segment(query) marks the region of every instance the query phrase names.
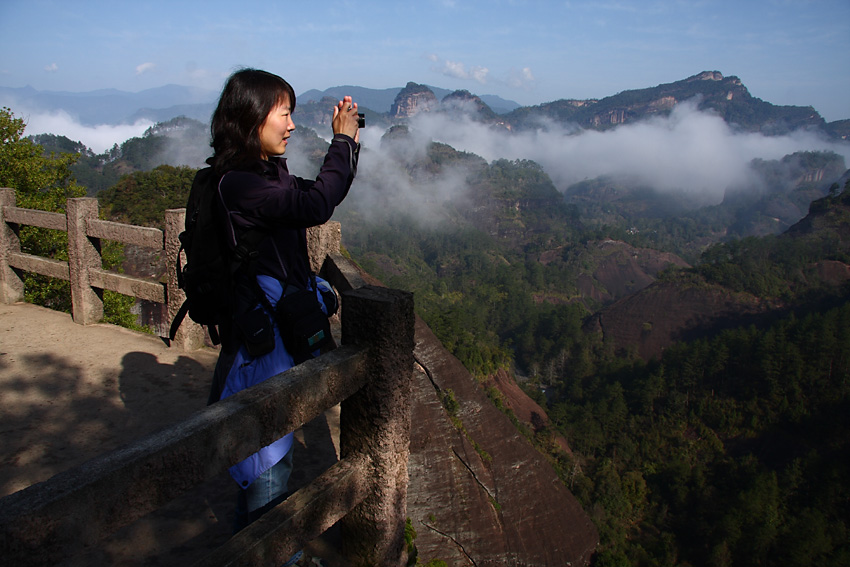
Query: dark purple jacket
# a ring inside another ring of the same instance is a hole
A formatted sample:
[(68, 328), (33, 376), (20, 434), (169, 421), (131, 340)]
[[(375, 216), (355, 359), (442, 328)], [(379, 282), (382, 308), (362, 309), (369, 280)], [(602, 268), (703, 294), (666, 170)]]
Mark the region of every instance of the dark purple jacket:
[(271, 231), (271, 238), (267, 238), (260, 244), (257, 273), (268, 275), (303, 289), (307, 284), (310, 273), (306, 239), (306, 228), (323, 224), (330, 219), (335, 209), (345, 198), (356, 174), (359, 146), (352, 138), (338, 133), (331, 143), (317, 179), (313, 181), (293, 176), (288, 171), (285, 159), (277, 157), (258, 161), (253, 170), (235, 170), (227, 172), (220, 181), (219, 194), (226, 210), (228, 220), (226, 224), (231, 245), (242, 231), (256, 227)]

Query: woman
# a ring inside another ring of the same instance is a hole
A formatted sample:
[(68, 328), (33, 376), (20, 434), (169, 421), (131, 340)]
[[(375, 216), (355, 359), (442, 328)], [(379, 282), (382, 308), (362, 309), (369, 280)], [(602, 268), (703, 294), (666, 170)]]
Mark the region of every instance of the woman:
[[(358, 106), (347, 96), (333, 108), (332, 127), (334, 136), (317, 179), (310, 181), (290, 175), (283, 157), (291, 134), (295, 128), (292, 118), (296, 100), (292, 87), (280, 77), (264, 71), (245, 68), (233, 74), (226, 83), (211, 123), (213, 156), (207, 160), (217, 177), (222, 227), (232, 248), (246, 232), (258, 229), (267, 234), (261, 241), (250, 272), (237, 278), (233, 309), (236, 324), (222, 333), (222, 351), (215, 372), (210, 402), (218, 401), (290, 368), (296, 361), (283, 344), (279, 324), (272, 325), (274, 336), (273, 349), (265, 354), (250, 354), (238, 331), (239, 317), (247, 313), (263, 313), (267, 321), (274, 321), (272, 312), (281, 298), (294, 290), (313, 290), (326, 315), (335, 310), (335, 298), (327, 283), (310, 274), (305, 228), (325, 223), (345, 197), (355, 176), (359, 153)], [(292, 464), (292, 437), (291, 433), (229, 469), (240, 488), (237, 504), (236, 531), (246, 526), (285, 497)]]

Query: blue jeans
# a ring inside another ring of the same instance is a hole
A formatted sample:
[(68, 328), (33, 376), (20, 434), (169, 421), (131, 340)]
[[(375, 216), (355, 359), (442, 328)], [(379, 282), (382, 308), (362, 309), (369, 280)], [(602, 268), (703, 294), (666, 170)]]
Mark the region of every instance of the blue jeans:
[(246, 489), (240, 489), (237, 499), (236, 514), (234, 525), (234, 534), (246, 527), (267, 511), (286, 499), (288, 492), (288, 482), (292, 470), (294, 446), (279, 462), (263, 473)]

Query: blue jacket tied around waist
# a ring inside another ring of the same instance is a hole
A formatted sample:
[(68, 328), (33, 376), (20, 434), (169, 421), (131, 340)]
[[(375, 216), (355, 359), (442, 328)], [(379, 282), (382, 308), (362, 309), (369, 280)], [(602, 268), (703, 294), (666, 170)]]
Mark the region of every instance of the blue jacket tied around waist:
[[(274, 324), (274, 349), (266, 355), (251, 357), (244, 346), (240, 347), (224, 383), (220, 399), (224, 399), (240, 391), (260, 383), (271, 377), (294, 367), (294, 360), (283, 344), (278, 326)], [(230, 468), (230, 474), (241, 487), (247, 487), (261, 474), (270, 468), (286, 455), (292, 446), (294, 434), (290, 433)], [(282, 283), (273, 277), (261, 275), (256, 277), (260, 286), (273, 308), (283, 293)], [(329, 312), (321, 291), (334, 293), (328, 282), (317, 276), (315, 292), (325, 315)]]

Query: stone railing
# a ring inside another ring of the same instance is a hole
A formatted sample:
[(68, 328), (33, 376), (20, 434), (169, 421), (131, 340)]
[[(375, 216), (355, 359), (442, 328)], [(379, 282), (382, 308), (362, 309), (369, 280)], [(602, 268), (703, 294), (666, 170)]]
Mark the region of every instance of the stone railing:
[[(102, 290), (108, 290), (166, 305), (170, 322), (186, 298), (178, 287), (175, 269), (168, 269), (166, 283), (143, 278), (131, 277), (103, 269), (100, 251), (102, 239), (140, 246), (164, 254), (167, 266), (174, 267), (180, 245), (178, 237), (185, 222), (185, 209), (168, 210), (165, 214), (165, 230), (135, 226), (98, 219), (98, 201), (93, 198), (73, 198), (67, 200), (66, 215), (16, 207), (14, 190), (5, 188), (0, 190), (0, 207), (3, 221), (0, 225), (0, 303), (12, 303), (23, 299), (23, 281), (19, 272), (28, 271), (64, 280), (70, 282), (73, 321), (85, 325), (99, 322), (103, 316)], [(65, 262), (22, 253), (16, 227), (27, 225), (67, 232), (69, 261)], [(204, 330), (186, 317), (175, 338), (174, 346), (188, 350), (196, 349), (204, 345)], [(319, 229), (331, 234), (336, 233), (336, 238), (319, 239), (329, 244), (327, 248), (314, 251), (314, 258), (324, 258), (334, 244), (339, 251), (339, 226)]]
[[(339, 254), (339, 224), (310, 233), (312, 264), (341, 294), (341, 347), (193, 414), (186, 420), (0, 500), (0, 555), (12, 565), (56, 564), (79, 552), (235, 464), (286, 433), (295, 430), (329, 408), (341, 403), (340, 461), (203, 560), (203, 565), (276, 565), (339, 521), (342, 528), (342, 552), (353, 565), (401, 565), (405, 562), (404, 529), (406, 509), (410, 421), (409, 405), (414, 339), (413, 298), (409, 293), (364, 284), (353, 265)], [(85, 324), (96, 322), (102, 314), (101, 292), (102, 288), (179, 306), (182, 300), (171, 297), (173, 281), (163, 284), (102, 271), (98, 243), (105, 238), (162, 248), (171, 261), (178, 249), (175, 242), (184, 211), (167, 211), (165, 237), (161, 231), (98, 220), (95, 199), (68, 199), (67, 216), (15, 207), (13, 190), (0, 188), (0, 300), (7, 303), (20, 300), (24, 289), (19, 271), (27, 270), (71, 281), (74, 322)], [(22, 254), (16, 231), (23, 224), (68, 231), (69, 263)], [(188, 329), (179, 342), (183, 348), (192, 348), (200, 328)]]

